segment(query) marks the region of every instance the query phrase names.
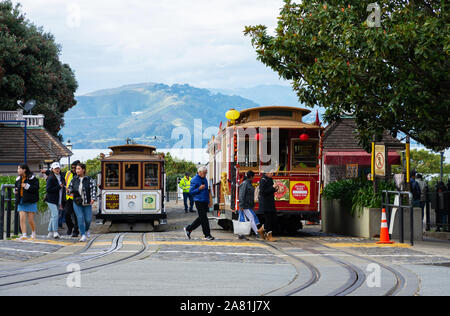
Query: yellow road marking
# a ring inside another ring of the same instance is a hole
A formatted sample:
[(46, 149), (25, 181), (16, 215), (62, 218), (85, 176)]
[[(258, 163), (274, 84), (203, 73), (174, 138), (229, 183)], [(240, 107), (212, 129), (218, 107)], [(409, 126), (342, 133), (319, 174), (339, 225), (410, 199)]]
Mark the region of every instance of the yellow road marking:
[(326, 246), (334, 248), (351, 248), (355, 247), (364, 248), (380, 248), (384, 247), (391, 248), (411, 248), (411, 246), (407, 244), (396, 243), (394, 244), (385, 244), (365, 243), (323, 243), (324, 246)]
[(54, 241), (52, 240), (33, 240), (35, 241), (28, 239), (30, 240), (23, 241), (15, 239), (13, 239), (13, 241), (20, 242), (40, 244), (48, 244), (66, 246), (83, 246), (83, 243), (73, 242)]
[(111, 241), (109, 242), (95, 242), (91, 245), (94, 246), (110, 246), (112, 242)]
[(213, 242), (193, 241), (152, 241), (148, 243), (151, 245), (186, 245), (199, 246), (197, 245), (206, 246), (223, 246), (244, 247), (262, 247), (266, 248), (267, 246), (262, 244), (256, 243), (246, 242), (248, 243), (242, 242), (243, 243), (235, 242)]
[(126, 245), (142, 245), (142, 242), (136, 241), (124, 241), (123, 244)]

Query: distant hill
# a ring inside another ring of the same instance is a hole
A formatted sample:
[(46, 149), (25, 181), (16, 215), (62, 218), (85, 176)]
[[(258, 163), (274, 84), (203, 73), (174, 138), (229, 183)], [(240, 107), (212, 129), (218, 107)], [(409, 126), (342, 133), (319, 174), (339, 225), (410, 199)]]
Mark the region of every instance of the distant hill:
[[(112, 145), (123, 144), (128, 137), (142, 144), (149, 144), (162, 148), (171, 148), (183, 137), (172, 139), (172, 131), (177, 127), (185, 127), (189, 129), (191, 134), (189, 139), (194, 147), (194, 119), (202, 119), (203, 131), (210, 127), (217, 127), (221, 121), (226, 121), (225, 114), (230, 108), (242, 109), (259, 106), (257, 103), (239, 96), (231, 96), (212, 92), (206, 89), (201, 89), (186, 85), (169, 85), (154, 83), (146, 83), (123, 86), (118, 88), (98, 91), (77, 97), (77, 105), (65, 114), (65, 126), (61, 132), (65, 140), (71, 140), (75, 148), (105, 148)], [(201, 146), (206, 145), (206, 138)]]
[[(196, 88), (186, 84), (182, 85), (176, 84), (171, 86), (158, 83), (144, 83), (121, 86), (117, 88), (101, 90), (76, 97), (78, 104), (65, 114), (65, 126), (61, 132), (65, 140), (71, 140), (76, 149), (87, 149), (106, 148), (113, 145), (124, 144), (128, 137), (139, 143), (153, 145), (159, 148), (172, 148), (182, 139), (186, 139), (190, 147), (206, 146), (208, 139), (204, 139), (200, 145), (198, 136), (194, 141), (194, 119), (201, 119), (203, 133), (210, 127), (218, 127), (221, 121), (226, 123), (225, 112), (232, 108), (239, 110), (252, 107), (276, 105), (283, 106), (295, 106), (304, 107), (297, 100), (295, 93), (287, 86), (259, 86), (252, 88), (232, 90)], [(178, 135), (179, 139), (172, 139), (172, 132), (178, 127), (186, 127), (191, 135)], [(315, 119), (315, 110), (303, 120), (312, 123)]]

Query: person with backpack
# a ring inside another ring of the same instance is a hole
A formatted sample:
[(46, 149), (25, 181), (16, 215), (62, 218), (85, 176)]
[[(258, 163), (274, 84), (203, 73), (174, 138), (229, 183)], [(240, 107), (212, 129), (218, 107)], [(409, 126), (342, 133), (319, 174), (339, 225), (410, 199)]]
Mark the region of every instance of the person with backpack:
[(58, 231), (59, 210), (63, 210), (65, 202), (65, 180), (61, 172), (60, 166), (58, 162), (54, 162), (51, 167), (51, 172), (47, 179), (46, 188), (47, 195), (46, 200), (49, 209), (51, 213), (51, 216), (48, 228), (48, 238), (60, 238)]
[(32, 173), (28, 165), (26, 164), (22, 164), (18, 166), (18, 176), (15, 183), (16, 202), (18, 206), (17, 211), (19, 212), (20, 220), (20, 225), (22, 236), (17, 240), (27, 240), (27, 219), (32, 231), (31, 237), (32, 241), (36, 239), (36, 227), (34, 217), (38, 210), (37, 204), (39, 201), (39, 181)]
[(95, 182), (90, 177), (86, 175), (86, 165), (81, 163), (76, 166), (76, 175), (71, 182), (69, 186), (69, 194), (74, 194), (74, 210), (76, 214), (81, 235), (80, 242), (84, 242), (91, 236), (89, 231), (92, 219), (92, 206), (96, 200), (96, 196), (97, 192)]
[(258, 218), (254, 211), (255, 201), (255, 189), (252, 183), (255, 173), (251, 170), (246, 173), (246, 177), (243, 183), (239, 187), (239, 204), (240, 212), (239, 217), (245, 216), (251, 223), (251, 227), (257, 237), (259, 235), (262, 239), (266, 239), (263, 232), (264, 230), (260, 223)]

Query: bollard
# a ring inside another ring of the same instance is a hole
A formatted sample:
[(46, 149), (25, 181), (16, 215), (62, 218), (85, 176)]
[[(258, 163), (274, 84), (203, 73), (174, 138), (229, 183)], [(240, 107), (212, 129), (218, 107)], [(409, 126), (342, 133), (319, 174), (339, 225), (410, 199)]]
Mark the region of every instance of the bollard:
[(3, 184), (1, 188), (0, 205), (0, 240), (3, 240), (4, 238), (4, 209), (5, 199), (3, 186)]
[(19, 222), (20, 222), (18, 209), (18, 205), (15, 197), (14, 202), (15, 200), (15, 205), (14, 222), (14, 235), (17, 236), (19, 235)]
[(431, 221), (430, 208), (430, 204), (431, 202), (429, 196), (429, 191), (428, 184), (425, 189), (426, 190), (425, 199), (425, 203), (426, 221), (426, 231), (430, 231), (431, 227)]
[(411, 193), (410, 193), (409, 197), (410, 209), (410, 243), (412, 247), (414, 244), (414, 214), (413, 197)]
[(399, 199), (400, 203), (399, 201), (400, 221), (400, 243), (404, 243), (404, 211), (403, 213), (404, 208), (402, 206), (402, 197), (400, 194)]
[(10, 238), (11, 236), (11, 221), (12, 197), (12, 192), (11, 188), (7, 188), (7, 214), (6, 233), (6, 238)]

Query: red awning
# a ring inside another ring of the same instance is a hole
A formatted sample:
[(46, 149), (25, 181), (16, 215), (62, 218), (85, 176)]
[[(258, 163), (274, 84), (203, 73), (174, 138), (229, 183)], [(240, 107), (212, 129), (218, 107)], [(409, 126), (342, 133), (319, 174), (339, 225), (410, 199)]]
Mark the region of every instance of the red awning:
[[(328, 152), (324, 153), (324, 164), (329, 165), (337, 165), (354, 164), (370, 166), (371, 164), (371, 154), (364, 151), (353, 151), (351, 152)], [(401, 159), (400, 155), (395, 151), (388, 151), (388, 163), (391, 165), (400, 165)]]

